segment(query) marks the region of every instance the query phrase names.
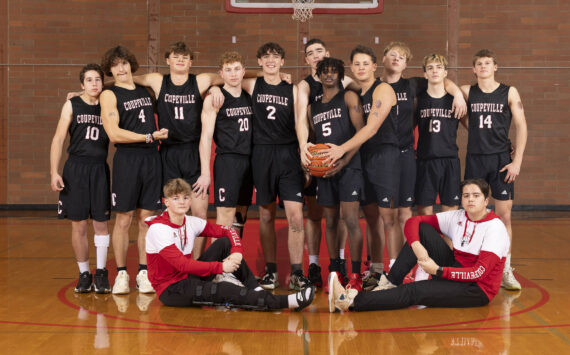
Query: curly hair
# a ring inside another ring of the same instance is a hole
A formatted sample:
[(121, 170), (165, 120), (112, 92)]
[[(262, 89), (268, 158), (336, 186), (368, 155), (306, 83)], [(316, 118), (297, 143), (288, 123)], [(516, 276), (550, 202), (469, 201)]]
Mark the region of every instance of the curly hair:
[(260, 47), (259, 48), (257, 52), (257, 58), (259, 59), (266, 54), (270, 53), (271, 54), (276, 54), (280, 55), (283, 60), (285, 57), (285, 50), (278, 44), (273, 42), (269, 42), (264, 44)]
[(85, 74), (87, 71), (91, 71), (91, 70), (95, 71), (100, 75), (100, 79), (103, 81), (104, 77), (104, 75), (103, 71), (99, 65), (94, 63), (89, 63), (82, 68), (79, 74), (80, 83), (84, 85)]
[(131, 68), (131, 72), (134, 73), (138, 70), (139, 66), (138, 62), (135, 56), (125, 47), (120, 45), (110, 49), (106, 51), (102, 58), (101, 63), (101, 67), (104, 73), (108, 76), (112, 76), (111, 69), (116, 63), (118, 59), (123, 59), (130, 63)]
[(326, 57), (318, 63), (316, 71), (316, 75), (319, 76), (329, 68), (332, 68), (338, 74), (339, 78), (339, 87), (341, 84), (341, 82), (344, 78), (344, 63), (342, 60), (330, 57)]

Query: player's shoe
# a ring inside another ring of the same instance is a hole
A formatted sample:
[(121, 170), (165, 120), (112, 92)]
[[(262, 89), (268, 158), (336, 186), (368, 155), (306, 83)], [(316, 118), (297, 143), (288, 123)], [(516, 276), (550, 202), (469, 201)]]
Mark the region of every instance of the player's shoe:
[(150, 282), (148, 278), (148, 271), (146, 270), (140, 270), (137, 275), (136, 280), (136, 286), (139, 292), (142, 293), (155, 293), (155, 291)]
[(513, 273), (514, 268), (510, 267), (504, 269), (502, 278), (501, 287), (505, 288), (507, 290), (521, 290), (521, 286), (519, 282), (516, 279)]
[[(329, 280), (330, 278), (330, 274), (335, 273), (337, 274), (337, 277), (339, 281), (343, 287), (346, 285), (346, 280), (342, 273), (338, 271), (330, 271), (329, 276)], [(327, 282), (324, 287), (324, 291), (325, 293), (329, 293), (329, 283)]]
[(336, 272), (331, 272), (328, 283), (329, 287), (329, 294), (328, 298), (329, 304), (329, 312), (334, 313), (337, 309), (341, 311), (347, 311), (352, 304), (354, 299), (358, 293), (355, 289), (351, 289), (345, 290), (345, 289), (340, 282), (338, 276)]
[(308, 287), (312, 285), (308, 278), (304, 276), (304, 275), (302, 270), (298, 270), (290, 274), (289, 289), (291, 290), (295, 290), (299, 291)]
[(363, 286), (362, 286), (364, 291), (370, 291), (376, 287), (377, 286), (381, 276), (381, 273), (376, 272), (372, 272), (367, 275), (367, 276), (363, 278)]
[(339, 262), (340, 270), (340, 275), (338, 275), (342, 285), (345, 286), (346, 284), (347, 277), (346, 264), (346, 260), (344, 259), (340, 259), (340, 264)]
[(112, 289), (112, 293), (115, 294), (127, 294), (130, 292), (129, 283), (130, 278), (126, 270), (123, 270), (119, 271), (116, 277), (115, 282)]
[(298, 292), (296, 294), (296, 298), (298, 305), (299, 306), (293, 310), (297, 311), (301, 311), (302, 310), (311, 304), (314, 298), (316, 290), (315, 286), (311, 285), (307, 287), (302, 289)]
[(102, 268), (104, 269), (97, 269), (95, 274), (94, 277), (94, 289), (96, 293), (101, 294), (110, 293), (111, 289), (110, 284), (108, 278), (108, 272), (106, 268)]
[(362, 290), (363, 285), (363, 281), (360, 274), (356, 273), (351, 273), (348, 277), (348, 282), (346, 286), (346, 289), (354, 289), (358, 292), (361, 292)]
[(308, 278), (311, 283), (317, 287), (322, 288), (323, 284), (321, 273), (321, 267), (318, 265), (313, 263), (309, 265), (308, 274)]
[(262, 277), (259, 283), (262, 288), (268, 290), (272, 290), (276, 289), (279, 285), (278, 278), (278, 274), (277, 272), (273, 273), (266, 272)]
[(79, 274), (79, 278), (74, 290), (77, 293), (86, 293), (91, 292), (92, 288), (92, 275), (89, 271), (85, 271), (85, 272)]
[(397, 286), (393, 284), (388, 280), (386, 275), (384, 274), (383, 273), (380, 277), (380, 278), (377, 285), (372, 291), (379, 291), (386, 290), (390, 289), (398, 287)]
[(221, 274), (217, 274), (212, 281), (212, 282), (217, 283), (224, 282), (228, 282), (240, 287), (244, 287), (244, 284), (239, 280), (236, 277), (233, 273), (227, 273), (225, 272)]

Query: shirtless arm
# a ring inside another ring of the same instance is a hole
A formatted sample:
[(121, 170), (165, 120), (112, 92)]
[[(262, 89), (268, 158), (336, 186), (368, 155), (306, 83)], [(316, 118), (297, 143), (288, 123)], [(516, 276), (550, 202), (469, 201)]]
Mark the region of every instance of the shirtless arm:
[(204, 103), (201, 115), (202, 127), (199, 148), (201, 171), (201, 175), (192, 186), (194, 192), (199, 196), (204, 198), (207, 197), (207, 192), (211, 183), (210, 166), (212, 141), (214, 132), (218, 109), (214, 107), (212, 96), (207, 96)]
[(67, 133), (72, 121), (72, 106), (70, 101), (68, 100), (63, 106), (58, 124), (51, 144), (50, 155), (50, 170), (51, 180), (50, 184), (52, 191), (61, 191), (64, 187), (63, 181), (58, 171), (61, 159), (63, 146)]
[(158, 98), (160, 91), (162, 85), (163, 75), (159, 73), (149, 73), (147, 74), (133, 76), (133, 81), (137, 84), (143, 86), (150, 87), (154, 93), (156, 98)]
[(452, 106), (452, 110), (456, 119), (460, 119), (467, 113), (467, 109), (466, 100), (462, 94), (462, 90), (452, 81), (446, 78), (444, 81), (444, 85), (446, 92), (455, 97), (454, 98)]
[(526, 120), (522, 103), (518, 90), (514, 87), (510, 87), (508, 95), (508, 101), (512, 114), (512, 118), (516, 131), (516, 148), (512, 162), (503, 167), (499, 172), (507, 171), (505, 182), (509, 183), (514, 182), (517, 176), (519, 175), (527, 139), (528, 134)]

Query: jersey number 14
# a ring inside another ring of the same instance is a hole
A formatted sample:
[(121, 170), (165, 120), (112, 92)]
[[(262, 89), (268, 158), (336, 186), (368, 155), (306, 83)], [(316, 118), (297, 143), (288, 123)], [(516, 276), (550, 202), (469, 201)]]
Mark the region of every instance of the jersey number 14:
[(492, 127), (492, 117), (491, 115), (487, 115), (485, 118), (483, 115), (480, 115), (479, 120), (479, 128), (484, 128), (485, 124), (487, 129), (491, 129)]

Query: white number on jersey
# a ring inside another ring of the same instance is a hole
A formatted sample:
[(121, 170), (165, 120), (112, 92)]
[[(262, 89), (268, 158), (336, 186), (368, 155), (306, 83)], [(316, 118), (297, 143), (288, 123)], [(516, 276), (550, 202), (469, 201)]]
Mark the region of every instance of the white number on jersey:
[(492, 127), (492, 119), (491, 115), (487, 115), (485, 118), (483, 115), (480, 115), (479, 120), (479, 128), (485, 128), (484, 126), (484, 125), (488, 126), (486, 128), (491, 129)]
[(178, 120), (184, 120), (183, 107), (174, 107), (175, 119)]
[(429, 132), (431, 133), (436, 132), (434, 133), (440, 132), (441, 128), (441, 121), (437, 119), (431, 119), (430, 121), (429, 128)]
[(97, 141), (99, 137), (99, 128), (97, 127), (88, 126), (87, 129), (85, 139), (89, 139), (95, 141)]
[(275, 115), (276, 111), (276, 108), (273, 106), (268, 106), (267, 105), (266, 110), (269, 111), (268, 116), (267, 114), (267, 119), (274, 120), (276, 119)]
[(327, 123), (322, 124), (322, 128), (323, 136), (330, 136), (332, 132), (331, 127), (331, 122), (327, 122)]
[(250, 129), (249, 128), (248, 118), (247, 117), (245, 118), (240, 118), (238, 119), (239, 129), (240, 132), (246, 132)]
[(139, 114), (139, 119), (140, 119), (142, 123), (143, 123), (147, 122), (145, 120), (144, 108), (143, 110), (142, 108)]

